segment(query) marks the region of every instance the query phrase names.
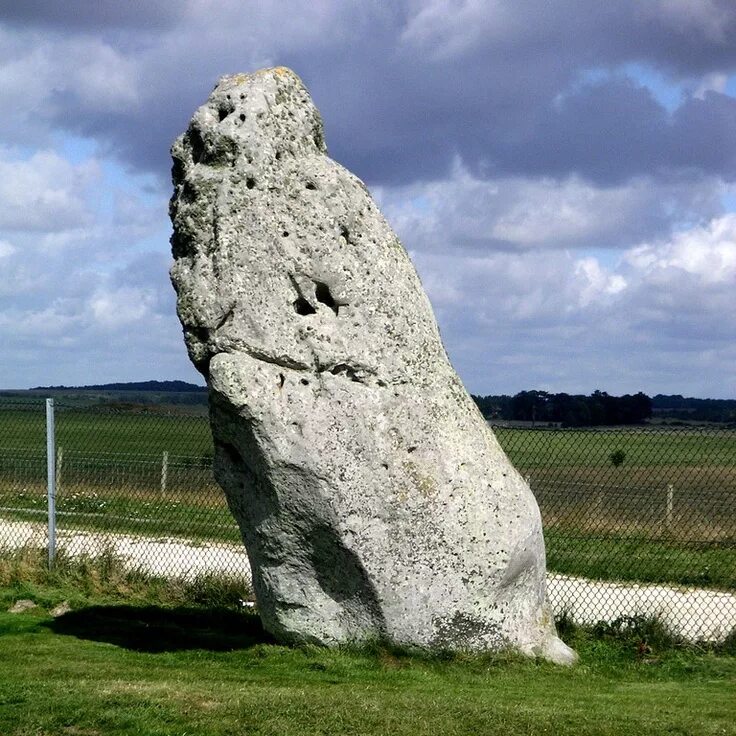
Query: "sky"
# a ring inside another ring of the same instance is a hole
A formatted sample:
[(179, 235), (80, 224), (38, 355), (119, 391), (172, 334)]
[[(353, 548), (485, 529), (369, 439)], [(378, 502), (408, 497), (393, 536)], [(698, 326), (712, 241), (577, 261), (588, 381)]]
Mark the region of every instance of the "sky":
[(285, 64), (300, 74), (323, 115), (329, 154), (364, 180), (407, 249), (431, 299), (450, 358), (469, 390), (477, 394), (511, 394), (527, 389), (574, 393), (675, 393), (698, 397), (736, 398), (736, 4), (731, 0), (281, 0), (277, 2), (221, 0), (0, 0), (0, 388), (178, 379), (201, 382), (186, 356), (167, 270), (171, 263), (167, 206), (171, 191), (169, 147), (222, 75)]

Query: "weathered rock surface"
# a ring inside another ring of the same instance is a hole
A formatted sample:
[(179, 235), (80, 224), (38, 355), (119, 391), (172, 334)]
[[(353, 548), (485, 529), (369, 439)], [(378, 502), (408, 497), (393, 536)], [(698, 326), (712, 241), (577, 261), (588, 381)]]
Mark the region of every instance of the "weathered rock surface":
[(529, 488), (510, 463), (448, 362), (429, 303), (409, 258), (361, 181), (326, 155), (321, 118), (299, 78), (287, 68), (223, 77), (204, 106), (197, 110), (186, 133), (173, 144), (173, 282), (190, 357), (209, 383), (216, 474), (240, 527), (251, 562), (258, 607), (266, 627), (280, 639), (333, 644), (383, 638), (403, 645), (491, 651), (510, 646), (562, 662), (575, 657), (556, 636), (545, 600), (545, 556), (539, 511)]

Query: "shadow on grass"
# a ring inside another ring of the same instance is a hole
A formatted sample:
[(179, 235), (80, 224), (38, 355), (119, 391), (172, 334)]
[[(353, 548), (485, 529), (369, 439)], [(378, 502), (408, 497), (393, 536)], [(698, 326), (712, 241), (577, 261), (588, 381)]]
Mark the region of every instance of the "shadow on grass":
[(234, 612), (226, 609), (178, 608), (166, 608), (151, 606), (116, 605), (112, 606), (93, 606), (70, 612), (45, 624), (55, 633), (74, 636), (81, 639), (108, 643), (139, 652), (156, 653), (200, 649), (212, 651), (229, 651), (249, 648), (262, 643), (273, 643), (271, 636), (263, 630), (259, 617), (255, 614)]

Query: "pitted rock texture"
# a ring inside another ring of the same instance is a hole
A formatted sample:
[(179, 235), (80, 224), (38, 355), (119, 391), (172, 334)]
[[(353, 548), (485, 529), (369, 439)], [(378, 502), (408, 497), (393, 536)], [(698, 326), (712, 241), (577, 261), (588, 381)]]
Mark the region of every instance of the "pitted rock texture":
[(334, 644), (379, 639), (420, 647), (483, 650), (512, 647), (561, 662), (575, 657), (555, 635), (545, 599), (545, 556), (539, 511), (529, 488), (510, 463), (448, 362), (429, 303), (407, 254), (360, 180), (327, 156), (320, 115), (298, 77), (288, 69), (280, 68), (223, 78), (172, 148), (175, 191), (171, 203), (174, 264), (171, 273), (190, 358), (208, 380), (217, 479), (224, 489), (249, 553), (259, 610), (266, 628), (283, 640)]

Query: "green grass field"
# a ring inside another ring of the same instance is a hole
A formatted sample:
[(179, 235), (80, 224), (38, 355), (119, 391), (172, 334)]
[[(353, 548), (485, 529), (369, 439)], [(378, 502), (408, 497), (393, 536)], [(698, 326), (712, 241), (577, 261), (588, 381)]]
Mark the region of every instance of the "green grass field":
[[(666, 734), (712, 736), (736, 733), (736, 659), (732, 643), (718, 651), (682, 646), (671, 640), (655, 622), (639, 621), (628, 627), (598, 627), (587, 631), (563, 625), (563, 634), (580, 655), (580, 664), (568, 669), (510, 655), (420, 655), (377, 646), (356, 651), (279, 647), (262, 631), (257, 618), (237, 607), (238, 596), (248, 594), (211, 578), (182, 587), (124, 572), (113, 560), (65, 562), (50, 574), (41, 560), (0, 558), (0, 733), (9, 736), (222, 736), (234, 734), (279, 735), (462, 735), (651, 736)], [(18, 615), (5, 612), (18, 599), (31, 599), (39, 607)], [(64, 600), (71, 602), (72, 611), (54, 619), (49, 611)]]
[(560, 467), (567, 468), (573, 467), (605, 469), (607, 475), (615, 472), (610, 460), (610, 453), (621, 449), (626, 455), (623, 467), (632, 466), (642, 468), (681, 467), (720, 468), (733, 469), (736, 464), (736, 431), (704, 429), (657, 429), (627, 428), (603, 430), (540, 430), (496, 428), (494, 431), (500, 443), (516, 466), (523, 470)]
[[(165, 450), (173, 455), (197, 457), (212, 456), (212, 441), (208, 422), (205, 417), (182, 414), (164, 414), (156, 412), (128, 412), (122, 411), (58, 409), (55, 416), (56, 444), (68, 451), (94, 456), (108, 454), (146, 456), (160, 456)], [(13, 450), (31, 450), (46, 451), (45, 408), (41, 405), (35, 410), (5, 409), (0, 403), (0, 448), (7, 452)]]

